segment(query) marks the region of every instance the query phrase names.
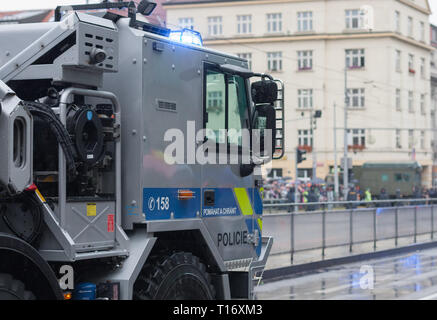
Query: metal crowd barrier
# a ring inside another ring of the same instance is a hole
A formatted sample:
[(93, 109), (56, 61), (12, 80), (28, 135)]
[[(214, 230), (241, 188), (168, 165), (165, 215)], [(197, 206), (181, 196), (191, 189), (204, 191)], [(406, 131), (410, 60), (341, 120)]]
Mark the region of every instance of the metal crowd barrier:
[[(416, 244), (418, 236), (429, 235), (430, 241), (434, 240), (434, 234), (437, 229), (435, 214), (437, 203), (437, 199), (395, 199), (390, 200), (342, 202), (295, 203), (286, 203), (264, 204), (265, 212), (263, 219), (263, 233), (275, 237), (272, 254), (282, 254), (287, 253), (291, 255), (291, 264), (295, 253), (313, 250), (321, 250), (321, 258), (325, 259), (326, 249), (330, 248), (347, 246), (351, 254), (355, 246), (359, 244), (370, 243), (376, 252), (378, 241), (393, 240), (393, 246), (397, 248), (400, 239), (410, 237)], [(304, 211), (309, 205), (313, 211)], [(294, 210), (297, 205), (300, 210)]]

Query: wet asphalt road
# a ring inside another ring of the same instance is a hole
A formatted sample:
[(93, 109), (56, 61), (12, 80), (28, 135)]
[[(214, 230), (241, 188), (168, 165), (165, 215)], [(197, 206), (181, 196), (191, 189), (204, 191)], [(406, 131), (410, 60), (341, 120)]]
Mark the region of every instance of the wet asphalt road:
[(399, 299), (424, 300), (437, 300), (437, 248), (407, 254), (322, 269), (310, 274), (303, 274), (290, 278), (263, 284), (255, 288), (256, 298), (262, 300), (376, 300)]

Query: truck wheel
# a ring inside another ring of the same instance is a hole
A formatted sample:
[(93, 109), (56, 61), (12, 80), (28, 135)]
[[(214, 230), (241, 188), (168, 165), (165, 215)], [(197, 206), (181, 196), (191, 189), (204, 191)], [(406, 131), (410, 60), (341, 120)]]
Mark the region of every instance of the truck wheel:
[(0, 273), (0, 300), (35, 300), (35, 297), (32, 292), (26, 291), (24, 283), (20, 281), (15, 279), (9, 274)]
[(205, 265), (201, 263), (198, 257), (186, 252), (178, 252), (166, 255), (159, 257), (152, 257), (143, 269), (134, 286), (134, 300), (210, 300), (214, 299), (215, 293), (214, 287), (212, 286), (210, 276), (206, 271)]

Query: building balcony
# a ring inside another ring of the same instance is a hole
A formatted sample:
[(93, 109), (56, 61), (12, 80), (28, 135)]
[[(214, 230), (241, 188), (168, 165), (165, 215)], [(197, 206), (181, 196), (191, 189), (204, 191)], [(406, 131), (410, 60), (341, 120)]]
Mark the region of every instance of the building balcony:
[(348, 70), (360, 70), (364, 69), (364, 66), (348, 66)]
[(223, 112), (223, 106), (219, 105), (215, 106), (208, 106), (206, 109), (207, 112), (210, 113), (214, 113), (219, 114)]
[(348, 151), (358, 152), (362, 152), (366, 148), (365, 145), (348, 145)]
[(311, 67), (300, 67), (299, 66), (298, 71), (311, 71), (314, 69)]
[(311, 153), (313, 148), (311, 147), (313, 146), (305, 145), (301, 145), (297, 147), (299, 148), (297, 149), (302, 150), (308, 152), (306, 153)]

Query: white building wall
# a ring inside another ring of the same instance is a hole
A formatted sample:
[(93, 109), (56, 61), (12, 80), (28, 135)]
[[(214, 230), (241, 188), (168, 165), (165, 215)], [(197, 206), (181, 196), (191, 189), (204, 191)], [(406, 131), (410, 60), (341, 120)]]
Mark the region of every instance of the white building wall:
[[(333, 150), (334, 131), (333, 124), (333, 104), (337, 104), (337, 142), (338, 162), (343, 157), (344, 83), (345, 49), (365, 49), (365, 68), (348, 71), (348, 88), (365, 88), (365, 108), (348, 111), (348, 128), (366, 129), (366, 150), (350, 154), (355, 166), (367, 161), (407, 161), (413, 159), (413, 150), (408, 147), (408, 130), (413, 129), (416, 139), (414, 147), (416, 158), (426, 169), (423, 179), (428, 186), (431, 182), (432, 149), (430, 77), (430, 29), (427, 14), (398, 0), (369, 0), (291, 1), (253, 1), (242, 4), (225, 2), (211, 6), (207, 5), (185, 6), (166, 6), (169, 26), (177, 25), (179, 17), (193, 17), (194, 27), (204, 35), (206, 45), (215, 49), (231, 53), (252, 53), (252, 69), (258, 72), (267, 72), (267, 52), (282, 52), (282, 72), (269, 72), (275, 77), (283, 80), (286, 87), (286, 156), (281, 160), (275, 162), (274, 167), (283, 168), (284, 176), (294, 176), (294, 155), (298, 140), (297, 133), (298, 129), (309, 129), (309, 111), (305, 112), (302, 119), (302, 109), (298, 109), (298, 89), (313, 89), (314, 109), (323, 110), (322, 118), (318, 119), (314, 137), (318, 166), (318, 176), (324, 178), (333, 164), (334, 155)], [(358, 9), (364, 5), (371, 5), (374, 10), (374, 30), (346, 30), (345, 9)], [(302, 11), (313, 11), (313, 32), (297, 32), (297, 13)], [(313, 50), (313, 69), (309, 71), (299, 71), (297, 65), (297, 54), (298, 50)], [(221, 16), (223, 20), (223, 35), (207, 39), (209, 16)], [(282, 13), (282, 32), (275, 34), (267, 34), (267, 13)], [(237, 15), (252, 15), (252, 34), (241, 36), (237, 35)], [(408, 54), (414, 54), (415, 76), (408, 73)], [(395, 70), (395, 50), (401, 50), (401, 73)], [(414, 91), (414, 113), (408, 110), (408, 91)], [(396, 111), (396, 87), (401, 90), (402, 110)], [(413, 18), (414, 33), (412, 38), (407, 36), (408, 16)], [(396, 129), (401, 130), (402, 149), (396, 148)], [(395, 10), (400, 12), (400, 33), (396, 33)], [(420, 93), (425, 95), (425, 114), (420, 113)], [(309, 153), (301, 168), (312, 168), (312, 158)], [(425, 58), (425, 76), (420, 76), (420, 58)], [(420, 131), (425, 131), (424, 148), (420, 148)], [(425, 22), (424, 41), (421, 41), (420, 22)], [(415, 4), (424, 6), (425, 2), (416, 1)]]

